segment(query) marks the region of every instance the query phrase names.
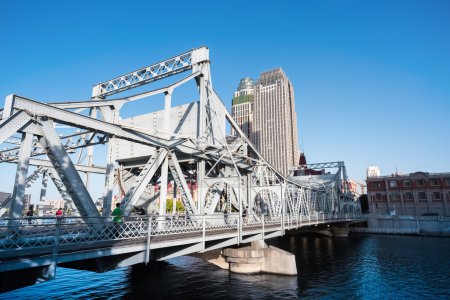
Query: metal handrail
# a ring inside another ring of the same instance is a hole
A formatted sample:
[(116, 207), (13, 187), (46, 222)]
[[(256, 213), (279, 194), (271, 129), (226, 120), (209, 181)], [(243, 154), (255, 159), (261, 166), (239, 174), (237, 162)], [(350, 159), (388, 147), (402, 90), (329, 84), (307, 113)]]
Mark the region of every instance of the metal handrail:
[(101, 217), (75, 217), (71, 216), (59, 217), (28, 217), (17, 219), (2, 219), (6, 223), (0, 224), (0, 258), (3, 251), (18, 250), (43, 247), (52, 247), (56, 244), (60, 247), (85, 243), (140, 239), (145, 238), (165, 237), (179, 239), (201, 237), (205, 240), (206, 236), (210, 237), (215, 235), (219, 236), (225, 234), (244, 235), (248, 232), (258, 232), (264, 234), (269, 231), (271, 232), (280, 230), (282, 222), (287, 230), (309, 225), (313, 225), (342, 220), (355, 220), (359, 217), (346, 214), (319, 214), (312, 216), (287, 214), (283, 217), (279, 216), (249, 214), (241, 219), (242, 231), (238, 231), (239, 213), (232, 213), (226, 214), (218, 213), (210, 215), (164, 215), (134, 216), (126, 217), (123, 223), (114, 223), (113, 218)]

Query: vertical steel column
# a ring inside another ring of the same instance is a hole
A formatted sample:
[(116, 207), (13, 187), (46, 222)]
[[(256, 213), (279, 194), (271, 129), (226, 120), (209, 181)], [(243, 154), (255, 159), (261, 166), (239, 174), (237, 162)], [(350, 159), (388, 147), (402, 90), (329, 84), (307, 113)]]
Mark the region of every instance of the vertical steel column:
[(47, 270), (46, 278), (49, 280), (55, 279), (58, 259), (60, 241), (61, 233), (62, 219), (57, 219), (56, 221), (55, 228), (55, 232), (53, 245), (52, 258), (51, 263)]
[[(168, 156), (166, 156), (161, 166), (161, 176), (160, 181), (161, 185), (160, 192), (160, 204), (159, 215), (162, 216), (166, 214), (167, 189), (168, 181)], [(164, 120), (163, 125), (164, 129), (164, 133), (169, 135), (170, 131), (170, 117), (171, 101), (171, 97), (172, 91), (165, 91), (164, 112)]]
[(205, 161), (201, 159), (200, 159), (197, 164), (197, 212), (201, 214), (203, 214), (204, 208), (204, 201), (203, 184), (205, 173)]
[(103, 201), (103, 210), (102, 215), (105, 217), (109, 217), (111, 212), (112, 206), (112, 196), (114, 185), (114, 167), (116, 147), (116, 138), (110, 136), (108, 146), (108, 157), (105, 178), (105, 193)]
[(248, 175), (244, 177), (245, 179), (245, 193), (247, 201), (250, 211), (254, 212), (253, 211), (253, 209), (255, 209), (254, 213), (258, 213), (258, 210), (256, 206), (255, 205), (254, 199), (251, 196), (251, 192), (250, 188), (251, 184), (251, 174), (246, 174)]
[[(114, 178), (115, 164), (116, 154), (117, 140), (114, 136), (110, 136), (108, 142), (107, 164), (106, 168), (105, 181), (105, 188), (103, 202), (103, 210), (102, 215), (105, 217), (109, 217), (111, 212), (112, 207), (112, 203), (114, 184)], [(117, 123), (118, 115), (116, 109), (108, 107), (104, 107), (99, 109), (100, 110), (104, 120), (108, 122), (113, 124)]]
[(48, 170), (45, 170), (42, 175), (42, 183), (40, 195), (40, 202), (44, 202), (45, 200), (47, 187), (48, 177)]
[(164, 119), (163, 124), (164, 130), (163, 128), (164, 133), (169, 135), (171, 132), (170, 123), (171, 103), (171, 97), (173, 90), (169, 90), (165, 92), (164, 105)]
[[(207, 64), (203, 63), (197, 67), (201, 69), (202, 73), (198, 78), (197, 83), (199, 90), (199, 104), (198, 133), (197, 138), (200, 144), (201, 142), (200, 148), (203, 148), (205, 146), (206, 142), (204, 134), (205, 131), (206, 119), (205, 109), (207, 100), (207, 87), (206, 82), (209, 78), (204, 78), (209, 74), (205, 74), (204, 69)], [(204, 211), (204, 205), (205, 201), (204, 198), (206, 193), (204, 191), (205, 165), (205, 160), (199, 160), (197, 164), (197, 210), (201, 215)]]
[(177, 202), (176, 200), (177, 194), (176, 190), (177, 192), (177, 185), (175, 181), (174, 180), (173, 187), (173, 197), (172, 210), (172, 214), (175, 215), (176, 213), (176, 206)]
[(206, 235), (206, 215), (203, 215), (202, 218), (203, 218), (202, 222), (203, 220), (202, 227), (202, 253), (205, 249), (205, 247), (206, 241), (205, 243)]
[(23, 206), (23, 202), (25, 194), (27, 174), (28, 174), (29, 161), (32, 145), (33, 138), (33, 134), (27, 133), (22, 133), (22, 139), (19, 151), (17, 166), (14, 188), (11, 200), (10, 212), (9, 214), (10, 218), (14, 219), (10, 225), (15, 226), (19, 226), (19, 221), (18, 219), (22, 217)]
[(159, 215), (163, 217), (166, 213), (166, 207), (167, 193), (168, 173), (168, 156), (166, 156), (161, 166), (161, 175), (160, 182), (161, 180), (160, 197), (160, 204)]
[[(238, 196), (239, 215), (238, 222), (238, 246), (242, 241), (242, 236), (243, 220), (243, 216), (242, 214), (243, 210), (243, 206), (242, 199), (240, 196), (240, 177), (238, 183), (239, 192), (237, 196)], [(248, 215), (248, 212), (247, 213)]]
[[(87, 149), (87, 160), (86, 165), (89, 166), (93, 165), (93, 155), (94, 151), (93, 146), (88, 146)], [(85, 185), (87, 190), (89, 190), (90, 186), (91, 173), (90, 172), (86, 172), (85, 177)], [(91, 108), (90, 113), (90, 117), (92, 118), (96, 118), (97, 114), (97, 109), (95, 108)], [(92, 137), (95, 134), (93, 133), (89, 135), (87, 139), (89, 141)]]
[(150, 246), (151, 238), (152, 230), (151, 232), (152, 222), (152, 216), (149, 216), (148, 219), (148, 224), (147, 239), (146, 250), (145, 261), (146, 265), (149, 261), (150, 255), (150, 250), (151, 244)]

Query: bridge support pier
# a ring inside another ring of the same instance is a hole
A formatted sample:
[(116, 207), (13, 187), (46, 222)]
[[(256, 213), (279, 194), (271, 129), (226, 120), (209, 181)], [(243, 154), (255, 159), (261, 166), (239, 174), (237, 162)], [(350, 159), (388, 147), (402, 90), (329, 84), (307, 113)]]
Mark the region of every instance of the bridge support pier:
[(250, 246), (236, 249), (228, 248), (223, 251), (225, 259), (229, 264), (229, 271), (237, 273), (253, 274), (260, 273), (268, 273), (284, 275), (297, 275), (295, 256), (285, 251), (275, 247), (266, 245), (263, 240), (252, 242)]

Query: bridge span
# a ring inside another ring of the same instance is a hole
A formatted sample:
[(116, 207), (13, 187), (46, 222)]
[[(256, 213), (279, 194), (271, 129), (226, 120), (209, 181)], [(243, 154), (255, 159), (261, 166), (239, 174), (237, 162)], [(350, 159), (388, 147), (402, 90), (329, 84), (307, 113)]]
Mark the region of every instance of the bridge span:
[(23, 278), (25, 274), (30, 274), (30, 269), (39, 270), (36, 277), (42, 280), (47, 280), (55, 277), (57, 265), (74, 268), (103, 272), (140, 263), (146, 263), (157, 260), (165, 260), (179, 256), (210, 251), (285, 235), (286, 231), (303, 227), (328, 224), (331, 233), (334, 228), (345, 228), (349, 223), (363, 221), (364, 217), (346, 214), (339, 215), (331, 214), (323, 214), (312, 216), (294, 215), (286, 215), (285, 218), (251, 214), (241, 218), (238, 213), (225, 214), (181, 216), (177, 215), (128, 217), (126, 222), (117, 224), (103, 218), (91, 218), (87, 220), (79, 217), (49, 218), (35, 218), (21, 219), (19, 227), (12, 228), (7, 225), (0, 226), (0, 275), (4, 284), (19, 277)]
[[(47, 103), (12, 94), (6, 97), (4, 107), (0, 112), (0, 165), (3, 179), (14, 178), (11, 195), (0, 205), (0, 272), (4, 278), (11, 272), (45, 270), (46, 278), (53, 278), (57, 264), (105, 270), (136, 263), (167, 259), (176, 256), (212, 250), (282, 235), (288, 230), (314, 224), (343, 224), (361, 218), (360, 205), (350, 192), (344, 162), (319, 163), (294, 167), (291, 174), (282, 174), (266, 161), (236, 123), (212, 86), (208, 47), (200, 47), (93, 86), (91, 99), (79, 101), (63, 101)], [(24, 206), (26, 193), (31, 187), (40, 189), (38, 203), (45, 203), (48, 188), (52, 187), (64, 201), (64, 219), (47, 218), (40, 210), (30, 220), (22, 216), (29, 209)], [(172, 98), (181, 86), (190, 87), (195, 101), (173, 106)], [(126, 223), (116, 226), (111, 221), (111, 209), (118, 198)], [(337, 172), (314, 176), (304, 170), (334, 168)], [(143, 89), (150, 83), (172, 79), (167, 85), (151, 90)], [(162, 96), (164, 110), (154, 110), (156, 95)], [(15, 174), (5, 165), (16, 164)], [(94, 176), (103, 176), (100, 186)], [(135, 87), (142, 89), (136, 94), (130, 94)], [(121, 92), (123, 97), (106, 99)], [(123, 113), (133, 103), (135, 108)]]

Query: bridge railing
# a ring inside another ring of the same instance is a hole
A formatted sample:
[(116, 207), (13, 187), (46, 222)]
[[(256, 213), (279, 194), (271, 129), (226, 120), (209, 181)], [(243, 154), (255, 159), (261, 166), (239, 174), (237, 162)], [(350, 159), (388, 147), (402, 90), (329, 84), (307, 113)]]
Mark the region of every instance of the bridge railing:
[(124, 222), (115, 223), (112, 218), (94, 217), (89, 218), (73, 217), (33, 217), (17, 219), (0, 219), (0, 259), (2, 250), (22, 249), (58, 246), (106, 241), (119, 240), (129, 240), (142, 238), (164, 236), (176, 238), (196, 234), (200, 235), (206, 231), (209, 234), (221, 231), (237, 231), (239, 214), (235, 213), (226, 215), (221, 214), (215, 215), (167, 215), (137, 216), (124, 218)]
[(335, 214), (295, 215), (276, 216), (251, 214), (242, 217), (237, 213), (224, 214), (219, 213), (211, 215), (160, 215), (127, 217), (123, 222), (115, 223), (112, 218), (97, 217), (93, 218), (69, 217), (35, 217), (16, 219), (0, 219), (0, 259), (6, 251), (46, 247), (59, 247), (97, 242), (102, 242), (139, 239), (153, 237), (165, 237), (169, 239), (178, 239), (191, 238), (219, 234), (230, 234), (241, 235), (251, 231), (261, 232), (287, 229), (337, 220), (347, 220), (356, 217), (348, 214), (339, 215)]

